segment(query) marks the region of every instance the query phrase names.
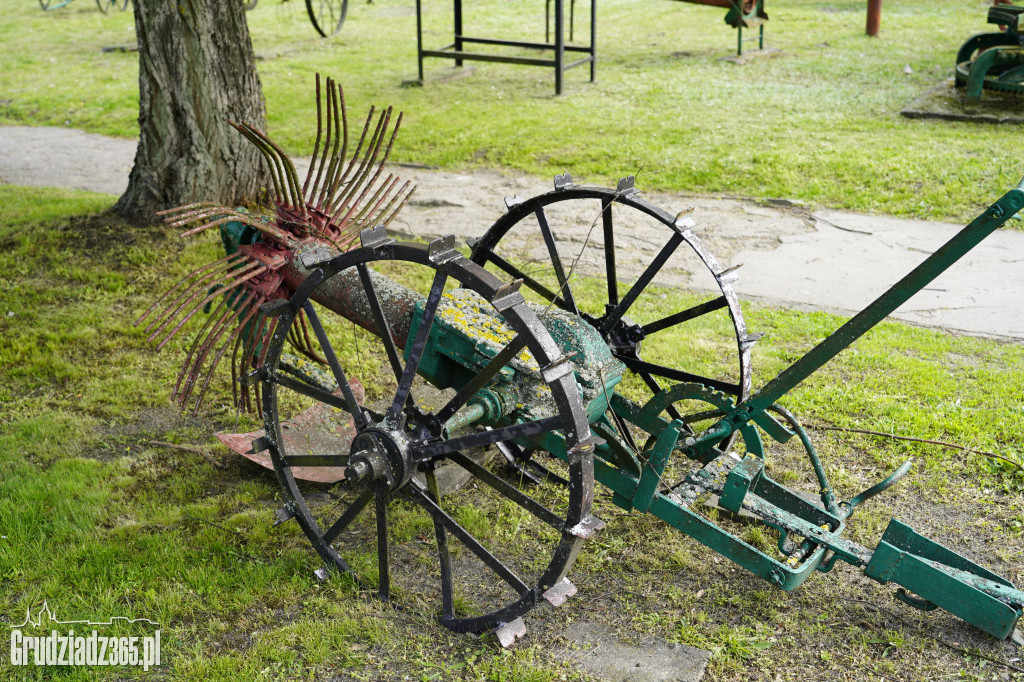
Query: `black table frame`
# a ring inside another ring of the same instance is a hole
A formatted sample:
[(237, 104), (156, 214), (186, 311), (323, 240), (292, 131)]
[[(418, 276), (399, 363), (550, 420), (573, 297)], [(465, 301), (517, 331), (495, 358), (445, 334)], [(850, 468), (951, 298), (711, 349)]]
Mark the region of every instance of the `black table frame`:
[[(454, 27), (452, 43), (438, 50), (423, 50), (421, 0), (416, 1), (418, 73), (420, 83), (424, 81), (423, 57), (434, 57), (454, 59), (456, 67), (461, 67), (464, 61), (485, 61), (547, 67), (555, 69), (555, 95), (562, 94), (563, 73), (570, 68), (590, 63), (590, 82), (595, 80), (596, 50), (596, 0), (590, 0), (590, 45), (567, 45), (564, 36), (565, 23), (564, 0), (554, 0), (554, 42), (536, 43), (487, 38), (479, 38), (463, 35), (462, 0), (453, 0)], [(467, 51), (463, 48), (467, 45), (488, 45), (535, 49), (553, 52), (551, 57), (536, 57), (514, 56)], [(572, 61), (566, 61), (566, 53), (584, 54), (582, 58)]]

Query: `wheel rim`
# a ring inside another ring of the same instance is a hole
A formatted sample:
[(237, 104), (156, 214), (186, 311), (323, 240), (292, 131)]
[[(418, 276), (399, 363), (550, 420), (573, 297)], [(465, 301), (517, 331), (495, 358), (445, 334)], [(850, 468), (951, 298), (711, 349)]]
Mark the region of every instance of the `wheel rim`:
[[(446, 281), (454, 280), (486, 302), (508, 292), (494, 276), (459, 256), (439, 261), (436, 245), (390, 244), (379, 249), (363, 248), (342, 255), (311, 273), (279, 318), (261, 371), (266, 440), (286, 504), (286, 516), (291, 514), (327, 565), (373, 585), (372, 562), (354, 540), (376, 534), (376, 592), (382, 599), (391, 599), (395, 556), (405, 572), (414, 557), (423, 555), (415, 541), (388, 542), (398, 536), (387, 519), (392, 508), (407, 524), (412, 513), (433, 526), (432, 552), (440, 578), (433, 594), (441, 601), (441, 622), (457, 631), (480, 631), (519, 618), (565, 577), (580, 548), (579, 524), (588, 519), (593, 489), (593, 463), (588, 444), (578, 447), (579, 435), (590, 433), (571, 372), (547, 383), (554, 406), (550, 417), (540, 422), (497, 424), (491, 430), (462, 435), (438, 430), (466, 399), (456, 395), (438, 409), (422, 408), (415, 372), (433, 360), (422, 351), (432, 322), (449, 313), (440, 301)], [(347, 493), (297, 480), (290, 468), (312, 463), (287, 445), (282, 433), (283, 412), (296, 397), (320, 401), (353, 415), (356, 434), (344, 455), (329, 463), (348, 465)], [(567, 491), (550, 485), (523, 493), (462, 453), (473, 443), (520, 441), (534, 431), (534, 438), (561, 437), (570, 455), (563, 470), (569, 482)], [(389, 374), (387, 395), (378, 387), (379, 409), (371, 409), (372, 397), (360, 404), (353, 391), (340, 391), (341, 397), (290, 376), (281, 362), (285, 341), (304, 317), (311, 331), (309, 349), (324, 355), (337, 386), (348, 386), (361, 361), (363, 372), (376, 360)], [(370, 263), (394, 272), (419, 270), (430, 275), (422, 307), (422, 322), (406, 353), (387, 340), (394, 332), (379, 301), (387, 298), (369, 267)], [(377, 328), (388, 327), (377, 348), (350, 352), (336, 353), (338, 330), (329, 310), (319, 305), (341, 276), (360, 283)], [(512, 344), (526, 348), (541, 367), (555, 362), (562, 354), (520, 296), (519, 302), (497, 312), (514, 334)], [(467, 493), (441, 496), (434, 468), (443, 463), (469, 472), (478, 488), (471, 504), (483, 510), (485, 521), (466, 510)], [(543, 540), (511, 542), (496, 529), (498, 510), (511, 510)], [(516, 547), (542, 545), (547, 555), (516, 556)], [(372, 506), (376, 515), (375, 530), (369, 530), (363, 511)], [(479, 374), (495, 376), (500, 368), (490, 362)]]
[(316, 31), (323, 37), (328, 37), (340, 31), (346, 19), (348, 0), (306, 0), (307, 12)]

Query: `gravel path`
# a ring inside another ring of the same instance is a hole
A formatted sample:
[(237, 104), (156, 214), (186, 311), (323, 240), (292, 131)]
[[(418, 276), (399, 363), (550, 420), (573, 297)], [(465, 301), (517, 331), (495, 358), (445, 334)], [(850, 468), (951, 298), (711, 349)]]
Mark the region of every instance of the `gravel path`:
[[(823, 210), (809, 211), (788, 202), (768, 205), (752, 201), (688, 196), (684, 194), (652, 193), (645, 198), (673, 213), (693, 206), (694, 230), (723, 266), (743, 264), (734, 287), (742, 300), (759, 300), (793, 307), (851, 313), (859, 311), (963, 226)], [(1024, 259), (1024, 232), (1003, 229), (992, 236), (896, 312), (893, 317), (913, 323), (986, 336), (1024, 339), (1024, 274), (1018, 264)], [(0, 183), (62, 187), (118, 195), (124, 190), (134, 157), (135, 142), (56, 127), (0, 127)], [(402, 166), (394, 171), (419, 185), (415, 196), (394, 226), (399, 231), (422, 236), (453, 233), (462, 238), (479, 236), (505, 211), (503, 197), (516, 194), (526, 197), (551, 190), (551, 180), (487, 171), (456, 173)], [(645, 233), (642, 224), (618, 223), (624, 237), (616, 242), (627, 247), (619, 265), (625, 272), (640, 272), (662, 245)], [(661, 284), (702, 287), (701, 275), (674, 261), (658, 276)], [(585, 245), (586, 229), (567, 229), (558, 234), (559, 240)], [(585, 273), (598, 265), (582, 259), (580, 267)], [(993, 188), (992, 200), (1008, 188)], [(523, 243), (523, 248), (536, 248), (536, 244)]]

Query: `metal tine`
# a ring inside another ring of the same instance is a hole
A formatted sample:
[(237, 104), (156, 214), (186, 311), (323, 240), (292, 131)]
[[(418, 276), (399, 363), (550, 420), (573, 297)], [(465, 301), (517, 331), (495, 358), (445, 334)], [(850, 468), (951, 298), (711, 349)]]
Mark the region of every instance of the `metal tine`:
[(349, 180), (348, 175), (358, 155), (354, 155), (348, 169), (342, 178), (339, 187), (348, 178), (348, 187), (344, 192), (340, 191), (331, 203), (327, 212), (335, 216), (345, 206), (351, 202), (353, 197), (362, 185), (379, 153), (392, 112), (392, 108), (388, 107), (380, 115), (372, 137), (369, 142), (365, 153), (355, 174)]
[(275, 193), (279, 202), (283, 202), (286, 197), (284, 190), (285, 185), (283, 172), (278, 161), (267, 147), (245, 126), (229, 121), (229, 124), (234, 127), (249, 140), (266, 159), (271, 169), (271, 176), (275, 189)]
[(321, 364), (327, 364), (326, 358), (325, 358), (317, 352), (309, 333), (309, 326), (305, 311), (300, 309), (296, 317), (297, 317), (301, 331), (306, 354)]
[(174, 227), (178, 227), (202, 218), (213, 215), (217, 215), (218, 205), (211, 203), (197, 208), (186, 211), (182, 211), (173, 215), (165, 214), (164, 222), (169, 226)]
[(282, 165), (283, 180), (288, 191), (290, 205), (305, 214), (305, 208), (299, 188), (298, 178), (293, 164), (286, 152), (263, 132), (248, 124), (242, 124), (248, 129), (274, 154), (274, 158)]
[[(319, 188), (323, 172), (326, 167), (332, 141), (336, 139), (332, 135), (332, 115), (333, 110), (332, 103), (333, 79), (327, 77), (327, 97), (325, 118), (326, 122), (326, 134), (321, 159), (317, 161), (315, 152), (311, 158), (310, 173), (316, 168), (316, 175), (312, 187), (305, 196), (306, 204), (312, 204)], [(318, 119), (318, 140), (322, 124), (320, 118), (321, 106), (321, 94), (318, 89), (317, 95)]]
[[(195, 313), (216, 296), (220, 294), (224, 294), (242, 284), (252, 278), (259, 275), (268, 270), (268, 266), (258, 266), (253, 269), (246, 272), (245, 276), (238, 279), (224, 287), (215, 291), (210, 294), (193, 308), (171, 331), (166, 338), (157, 345), (157, 350), (161, 349)], [(152, 335), (155, 336), (167, 325), (167, 321)]]
[(162, 210), (155, 213), (157, 215), (164, 216), (179, 212), (207, 206), (215, 206), (215, 202), (196, 202), (194, 203), (180, 206)]
[[(366, 136), (376, 110), (376, 106), (371, 106), (366, 119), (360, 139), (355, 151), (352, 156), (350, 161), (342, 174), (334, 178), (331, 183), (326, 184), (324, 188), (325, 192), (321, 199), (321, 205), (324, 205), (326, 199), (326, 204), (328, 207), (334, 203), (333, 198), (339, 186), (347, 176), (359, 155), (366, 140)], [(325, 208), (324, 213), (331, 213), (329, 208)], [(341, 157), (341, 162), (343, 166), (345, 157)]]
[(161, 302), (165, 300), (188, 280), (199, 275), (204, 272), (236, 259), (244, 257), (244, 254), (235, 253), (208, 264), (194, 271), (187, 274), (169, 289), (148, 308), (132, 325), (137, 327)]
[(316, 163), (316, 157), (319, 152), (323, 129), (321, 83), (320, 72), (315, 73), (315, 87), (317, 114), (317, 133), (312, 154), (310, 163), (303, 186), (302, 193), (303, 198), (307, 197), (307, 192), (309, 185)]
[(244, 124), (248, 128), (267, 145), (276, 152), (282, 163), (291, 193), (292, 205), (299, 210), (305, 216), (306, 210), (299, 187), (298, 177), (292, 161), (286, 152), (266, 134), (248, 124)]
[[(320, 198), (320, 208), (325, 214), (330, 214), (334, 196), (347, 173), (344, 168), (348, 153), (349, 143), (349, 137), (347, 113), (342, 87), (338, 84), (335, 94), (337, 100), (335, 104), (335, 126), (340, 125), (341, 133), (338, 134), (343, 136), (343, 143), (341, 149), (332, 160), (332, 171), (329, 181), (325, 180), (324, 191)], [(369, 117), (372, 117), (375, 107), (371, 106)], [(341, 113), (341, 121), (337, 120), (339, 108)], [(364, 138), (368, 125), (368, 120), (363, 132)], [(363, 143), (361, 138), (360, 147)]]
[[(228, 347), (237, 339), (241, 339), (241, 332), (252, 317), (259, 310), (258, 306), (265, 300), (263, 297), (250, 297), (250, 301), (247, 305), (247, 311), (245, 316), (230, 335), (228, 339), (220, 348), (212, 360), (203, 384), (198, 393), (192, 412), (193, 417), (197, 413), (217, 367)], [(237, 311), (237, 315), (241, 315), (241, 311)]]
[[(264, 329), (268, 321), (266, 317), (261, 310), (249, 335), (239, 335), (231, 360), (233, 400), (234, 405), (244, 411), (249, 411), (249, 391), (247, 387), (243, 387), (242, 391), (238, 391), (237, 380), (249, 368), (264, 337)], [(256, 304), (257, 308), (261, 307), (268, 299), (263, 295)]]
[(201, 345), (204, 339), (208, 339), (209, 336), (216, 327), (215, 321), (222, 315), (222, 310), (227, 306), (226, 299), (221, 300), (216, 307), (206, 319), (204, 323), (196, 335), (186, 355), (186, 359), (182, 366), (171, 394), (172, 399), (176, 399), (180, 394), (180, 390), (185, 376), (189, 374), (194, 364), (194, 358), (197, 351)]
[[(396, 208), (395, 208), (388, 217), (381, 222), (386, 227), (392, 222), (415, 192), (418, 186), (412, 185), (411, 189), (407, 193)], [(382, 213), (387, 213), (405, 190), (406, 187), (412, 184), (411, 181), (406, 181), (403, 187), (388, 206), (384, 210)]]
[[(152, 329), (162, 321), (165, 323), (171, 319), (179, 312), (206, 286), (238, 267), (245, 268), (249, 258), (243, 254), (236, 259), (232, 258), (240, 254), (233, 254), (232, 256), (218, 261), (222, 267), (207, 273), (190, 284), (171, 304), (166, 307), (160, 315), (151, 320), (145, 329), (145, 333), (150, 333)], [(146, 340), (151, 341), (157, 335), (155, 333)]]
[[(195, 383), (201, 372), (207, 356), (227, 330), (231, 327), (231, 323), (237, 314), (236, 310), (227, 304), (226, 309), (214, 328), (201, 346), (193, 364), (193, 368), (178, 399), (179, 405), (184, 407), (192, 393)], [(254, 296), (256, 292), (249, 292), (245, 300), (246, 302)]]
[(189, 230), (180, 234), (181, 238), (191, 236), (207, 229), (231, 222), (240, 222), (280, 241), (288, 241), (288, 235), (275, 227), (261, 221), (257, 221), (247, 217), (244, 214), (232, 212), (234, 214), (225, 216), (219, 219)]
[[(392, 110), (389, 106), (387, 111), (388, 117), (373, 153), (373, 157), (359, 181), (353, 187), (353, 193), (357, 186), (364, 183), (365, 178), (376, 163), (376, 171), (371, 179), (365, 183), (364, 188), (360, 195), (352, 205), (342, 222), (346, 222), (349, 217), (378, 179), (390, 154), (400, 126), (402, 116), (400, 112), (391, 136), (383, 156), (378, 163), (376, 159), (379, 152), (380, 146), (387, 131), (387, 126)], [(343, 209), (345, 204), (341, 203), (335, 216)]]
[[(403, 113), (399, 112), (398, 118), (397, 118), (389, 141), (382, 158), (377, 166), (377, 170), (375, 174), (368, 184), (368, 187), (373, 185), (379, 177), (390, 156), (392, 149), (402, 122)], [(389, 178), (393, 175), (389, 173)]]
[[(331, 96), (334, 106), (335, 145), (332, 152), (331, 160), (318, 195), (316, 205), (319, 210), (324, 210), (325, 202), (330, 198), (337, 175), (344, 163), (345, 156), (347, 152), (347, 121), (343, 132), (341, 122), (338, 117), (338, 111), (341, 107), (338, 95), (340, 87), (331, 90)], [(346, 143), (339, 151), (339, 145), (343, 135)]]
[(371, 224), (373, 215), (375, 215), (382, 204), (388, 199), (391, 192), (400, 179), (393, 174), (389, 174), (379, 186), (377, 190), (359, 213), (350, 221), (357, 227), (354, 229), (358, 230)]

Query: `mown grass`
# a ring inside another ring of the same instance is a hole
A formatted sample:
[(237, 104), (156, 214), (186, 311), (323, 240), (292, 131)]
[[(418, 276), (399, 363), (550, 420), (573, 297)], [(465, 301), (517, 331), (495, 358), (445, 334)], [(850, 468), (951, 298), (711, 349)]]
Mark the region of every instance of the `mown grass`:
[[(606, 0), (598, 9), (598, 83), (588, 84), (585, 69), (568, 72), (564, 96), (553, 97), (553, 78), (548, 70), (476, 62), (473, 75), (441, 83), (438, 79), (452, 70), (450, 62), (428, 61), (425, 87), (402, 86), (416, 73), (414, 12), (410, 0), (379, 0), (371, 5), (354, 2), (342, 33), (326, 41), (315, 38), (301, 3), (264, 1), (248, 16), (267, 103), (270, 131), (290, 152), (309, 154), (314, 133), (311, 103), (314, 71), (334, 76), (345, 85), (351, 111), (357, 119), (371, 105), (392, 104), (406, 113), (395, 160), (454, 168), (505, 168), (549, 176), (569, 169), (576, 177), (606, 184), (641, 167), (654, 173), (645, 183), (653, 189), (796, 199), (837, 208), (963, 221), (1021, 178), (1020, 127), (902, 119), (898, 112), (918, 95), (950, 76), (957, 47), (972, 34), (989, 30), (984, 0), (940, 3), (906, 0), (885, 9), (879, 38), (864, 36), (864, 3), (829, 0), (793, 0), (769, 7), (768, 42), (778, 54), (739, 66), (717, 59), (734, 49), (735, 37), (717, 9), (661, 0)], [(29, 1), (7, 9), (0, 23), (0, 123), (69, 126), (126, 138), (137, 135), (137, 54), (99, 51), (102, 46), (130, 44), (134, 39), (130, 13), (104, 17), (84, 0), (47, 14)], [(466, 34), (538, 41), (543, 34), (542, 4), (486, 0), (466, 9)], [(425, 5), (425, 41), (429, 48), (449, 43), (450, 5), (429, 1)], [(576, 30), (588, 34), (582, 17)]]
[[(10, 626), (47, 600), (63, 619), (140, 616), (161, 622), (164, 665), (151, 674), (164, 679), (428, 679), (549, 680), (585, 678), (576, 665), (555, 656), (576, 651), (560, 634), (572, 619), (598, 619), (625, 636), (643, 633), (712, 650), (709, 679), (987, 679), (1007, 671), (973, 654), (1009, 659), (1010, 650), (938, 611), (923, 616), (889, 600), (891, 589), (869, 582), (848, 568), (813, 578), (795, 594), (780, 593), (647, 515), (623, 513), (598, 489), (595, 511), (609, 527), (586, 546), (571, 576), (582, 592), (560, 610), (537, 609), (527, 618), (531, 636), (511, 651), (501, 651), (493, 640), (451, 634), (435, 623), (435, 603), (421, 603), (416, 585), (397, 587), (398, 609), (379, 604), (340, 578), (321, 585), (311, 575), (320, 563), (294, 524), (272, 528), (277, 492), (273, 476), (210, 444), (213, 430), (247, 430), (255, 423), (244, 415), (237, 424), (226, 382), (218, 381), (198, 418), (181, 418), (167, 398), (185, 339), (156, 355), (129, 322), (178, 276), (217, 253), (216, 239), (182, 243), (160, 230), (140, 233), (103, 212), (110, 197), (0, 186), (0, 269), (0, 465), (0, 623)], [(1024, 446), (1018, 381), (1024, 366), (1024, 347), (886, 322), (787, 398), (785, 404), (809, 423), (866, 428), (946, 441), (1019, 459)], [(874, 482), (908, 455), (921, 463), (904, 484), (859, 510), (850, 527), (851, 538), (872, 546), (893, 514), (1020, 584), (1023, 580), (1024, 477), (1010, 466), (976, 454), (855, 434), (814, 432), (839, 491), (847, 497)], [(748, 324), (770, 333), (754, 353), (757, 386), (839, 324), (835, 315), (747, 307)], [(146, 677), (135, 668), (14, 670), (5, 657), (0, 664), (2, 676), (73, 679)], [(522, 544), (512, 527), (481, 521), (481, 493), (467, 488), (456, 499), (458, 516), (482, 533)], [(813, 492), (813, 481), (799, 452), (784, 447), (771, 453), (771, 473), (791, 486)], [(425, 531), (417, 516), (395, 511), (396, 551)], [(219, 471), (196, 453), (152, 445), (153, 440), (199, 448), (228, 467)], [(665, 306), (686, 306), (688, 293), (666, 290)], [(698, 348), (700, 338), (674, 337), (676, 348)], [(973, 653), (964, 654), (937, 644), (932, 633)], [(740, 528), (749, 540), (766, 545), (771, 539)]]

